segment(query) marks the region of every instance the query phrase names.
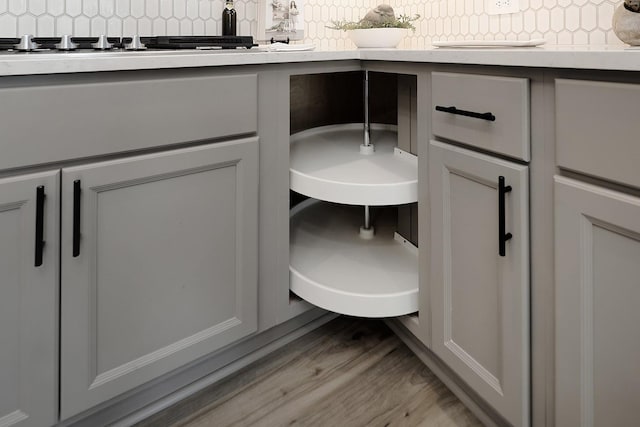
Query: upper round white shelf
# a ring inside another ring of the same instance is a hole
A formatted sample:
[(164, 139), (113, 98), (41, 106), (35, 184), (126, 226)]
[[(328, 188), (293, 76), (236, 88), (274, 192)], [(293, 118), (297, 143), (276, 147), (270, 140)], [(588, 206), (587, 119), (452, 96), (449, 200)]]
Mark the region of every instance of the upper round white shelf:
[(388, 317), (408, 314), (418, 311), (418, 260), (417, 249), (395, 233), (396, 219), (392, 210), (382, 208), (371, 211), (376, 233), (372, 239), (361, 239), (359, 232), (364, 210), (360, 207), (332, 204), (310, 199), (291, 209), (290, 232), (290, 289), (297, 295), (316, 306), (342, 314), (365, 317)]
[(363, 142), (363, 124), (345, 124), (318, 127), (291, 135), (290, 160), (290, 189), (316, 199), (351, 205), (397, 205), (417, 202), (417, 157), (409, 153), (396, 149), (397, 141), (395, 126), (371, 125), (371, 142), (376, 150), (371, 154), (361, 154), (360, 146)]

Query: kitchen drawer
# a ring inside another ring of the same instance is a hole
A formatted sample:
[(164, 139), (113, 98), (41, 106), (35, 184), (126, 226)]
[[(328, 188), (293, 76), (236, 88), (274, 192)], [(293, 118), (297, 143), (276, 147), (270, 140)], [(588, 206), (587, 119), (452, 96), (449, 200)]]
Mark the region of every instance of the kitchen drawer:
[[(459, 142), (526, 161), (530, 161), (530, 133), (529, 88), (528, 79), (452, 73), (433, 72), (432, 77), (432, 129), (435, 136)], [(485, 118), (464, 116), (464, 112), (481, 113), (490, 113), (496, 118), (492, 121)], [(458, 113), (439, 111), (435, 107), (456, 108)]]
[(640, 95), (640, 84), (629, 84), (561, 79), (557, 79), (555, 99), (556, 105), (556, 131), (557, 161), (559, 166), (621, 183), (640, 187), (640, 144), (638, 140), (640, 136), (640, 121), (637, 114)]
[(63, 77), (42, 81), (33, 79), (33, 85), (14, 87), (8, 86), (0, 87), (0, 128), (3, 132), (0, 142), (0, 170), (25, 166), (189, 142), (253, 133), (257, 131), (257, 74), (218, 74), (168, 78), (150, 74), (145, 77), (134, 77), (126, 73), (121, 76), (80, 76), (74, 80)]

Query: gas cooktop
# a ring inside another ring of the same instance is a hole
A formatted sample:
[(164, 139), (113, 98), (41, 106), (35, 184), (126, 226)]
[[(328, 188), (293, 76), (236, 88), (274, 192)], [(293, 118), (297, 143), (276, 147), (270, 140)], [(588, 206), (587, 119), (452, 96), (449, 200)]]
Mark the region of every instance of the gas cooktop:
[(116, 49), (132, 50), (133, 51), (153, 49), (173, 49), (249, 49), (255, 46), (252, 36), (158, 36), (108, 37), (103, 35), (98, 37), (76, 37), (67, 35), (60, 37), (36, 37), (29, 35), (25, 35), (20, 38), (0, 38), (0, 50), (16, 52), (62, 51), (66, 52), (80, 50), (110, 51)]

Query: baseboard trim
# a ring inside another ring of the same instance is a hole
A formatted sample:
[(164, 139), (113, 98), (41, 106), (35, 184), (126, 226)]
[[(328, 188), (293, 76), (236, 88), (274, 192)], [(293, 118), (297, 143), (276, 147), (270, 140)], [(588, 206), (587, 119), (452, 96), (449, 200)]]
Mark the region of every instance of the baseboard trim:
[(394, 319), (387, 319), (385, 322), (389, 327), (409, 348), (450, 390), (485, 426), (509, 426), (510, 424), (499, 414), (485, 402), (472, 390), (443, 362), (410, 332), (407, 328), (400, 320)]
[(128, 427), (157, 413), (223, 379), (308, 333), (337, 317), (337, 314), (318, 309), (314, 309), (285, 323), (242, 341), (238, 344), (213, 354), (209, 357), (163, 377), (71, 419), (61, 422), (57, 427), (70, 426), (78, 427), (87, 426), (97, 426)]

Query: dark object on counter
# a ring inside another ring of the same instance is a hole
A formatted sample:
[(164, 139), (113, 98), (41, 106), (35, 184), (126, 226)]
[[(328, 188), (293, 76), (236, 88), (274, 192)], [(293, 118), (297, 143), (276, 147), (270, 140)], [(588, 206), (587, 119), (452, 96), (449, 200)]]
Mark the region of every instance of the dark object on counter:
[[(157, 49), (248, 49), (258, 45), (254, 43), (252, 36), (140, 36), (139, 41), (146, 46), (147, 50)], [(61, 42), (62, 37), (33, 37), (26, 34), (24, 45), (30, 49), (19, 49), (17, 45), (23, 42), (21, 38), (0, 38), (0, 51), (12, 51), (18, 53), (32, 51), (58, 51), (57, 45)], [(101, 37), (72, 37), (71, 41), (76, 45), (76, 51), (89, 50), (99, 52), (109, 51), (113, 49), (121, 49), (132, 43), (134, 37)]]
[(156, 37), (142, 38), (148, 48), (155, 49), (203, 49), (209, 47), (220, 47), (223, 49), (250, 48), (258, 45), (254, 44), (252, 36), (154, 36)]
[(289, 36), (288, 38), (287, 36), (286, 40), (276, 40), (273, 36), (270, 40), (271, 45), (272, 44), (277, 43), (282, 43), (289, 44), (290, 42)]
[(236, 16), (237, 14), (234, 8), (233, 0), (226, 0), (225, 8), (223, 9), (222, 16), (222, 36), (230, 35), (235, 36), (236, 34)]

